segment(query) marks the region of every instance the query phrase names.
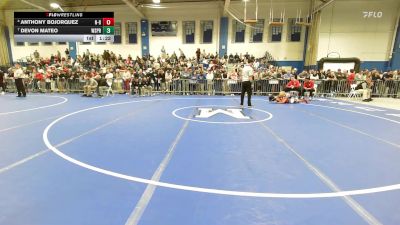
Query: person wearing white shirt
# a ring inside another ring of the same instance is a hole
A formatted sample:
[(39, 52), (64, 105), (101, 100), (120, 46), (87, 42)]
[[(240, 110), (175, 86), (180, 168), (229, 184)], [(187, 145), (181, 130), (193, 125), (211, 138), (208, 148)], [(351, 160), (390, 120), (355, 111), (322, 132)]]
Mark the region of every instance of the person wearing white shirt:
[(109, 69), (107, 74), (105, 76), (106, 82), (109, 87), (112, 85), (114, 74), (113, 76), (112, 69)]
[(105, 76), (106, 83), (107, 85), (110, 89), (109, 89), (112, 94), (114, 94), (113, 90), (111, 89), (113, 81), (113, 78), (114, 76), (112, 72), (112, 69), (108, 69), (108, 73)]
[(171, 89), (172, 76), (171, 70), (169, 69), (168, 69), (165, 74), (165, 81), (166, 89), (167, 93), (170, 93)]
[(23, 79), (25, 75), (19, 63), (16, 63), (15, 66), (16, 70), (15, 68), (14, 74), (15, 84), (17, 89), (18, 95), (17, 97), (26, 97), (26, 93), (24, 84), (23, 83)]
[(242, 82), (241, 101), (241, 107), (243, 107), (243, 105), (245, 93), (247, 93), (248, 98), (247, 103), (248, 103), (248, 107), (252, 107), (251, 100), (252, 90), (251, 83), (250, 79), (251, 80), (254, 73), (254, 71), (252, 67), (252, 61), (249, 59), (248, 63), (246, 63), (242, 70)]
[(310, 75), (310, 79), (313, 80), (319, 80), (320, 79), (318, 74), (314, 71), (312, 71)]
[(214, 73), (212, 69), (209, 69), (206, 75), (207, 87), (207, 91), (209, 96), (213, 94), (213, 89), (214, 91), (213, 85)]

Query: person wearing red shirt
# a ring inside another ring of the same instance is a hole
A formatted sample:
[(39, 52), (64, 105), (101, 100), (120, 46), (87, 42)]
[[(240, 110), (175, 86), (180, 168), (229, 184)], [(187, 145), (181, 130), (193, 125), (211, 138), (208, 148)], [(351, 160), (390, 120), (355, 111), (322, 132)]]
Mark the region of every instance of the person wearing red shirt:
[(42, 92), (44, 88), (44, 77), (43, 73), (44, 73), (43, 69), (39, 69), (38, 72), (37, 71), (35, 75), (34, 79), (35, 78), (37, 82), (37, 86), (40, 92)]
[(301, 86), (299, 81), (292, 76), (290, 81), (289, 82), (286, 86), (285, 90), (283, 91), (287, 92), (294, 91), (298, 91), (299, 93), (301, 92), (300, 88)]
[(354, 79), (355, 81), (355, 76), (354, 69), (350, 69), (350, 73), (347, 78), (348, 83), (349, 85), (353, 84)]
[(309, 92), (311, 97), (312, 97), (314, 92), (315, 92), (314, 86), (314, 82), (312, 79), (311, 81), (309, 77), (306, 77), (303, 85), (302, 95), (303, 97), (305, 92)]
[(45, 86), (46, 92), (51, 92), (51, 85), (52, 73), (52, 69), (49, 67), (46, 71), (46, 73), (44, 77), (45, 81)]

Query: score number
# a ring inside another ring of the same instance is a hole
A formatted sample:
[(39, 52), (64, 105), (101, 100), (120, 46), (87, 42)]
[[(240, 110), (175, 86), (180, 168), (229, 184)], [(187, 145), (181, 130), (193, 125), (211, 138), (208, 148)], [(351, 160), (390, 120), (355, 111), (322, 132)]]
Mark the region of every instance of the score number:
[(114, 26), (114, 18), (103, 18), (103, 26)]
[(113, 35), (114, 33), (114, 18), (103, 18), (103, 34), (109, 35)]
[(105, 26), (104, 28), (103, 26), (103, 34), (109, 35), (113, 35), (114, 33), (114, 27)]

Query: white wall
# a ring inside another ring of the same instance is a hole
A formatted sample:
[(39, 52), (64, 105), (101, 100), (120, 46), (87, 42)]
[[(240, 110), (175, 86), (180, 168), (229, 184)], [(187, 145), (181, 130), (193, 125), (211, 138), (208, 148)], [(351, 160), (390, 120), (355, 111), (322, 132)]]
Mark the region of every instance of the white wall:
[[(219, 23), (220, 17), (219, 12), (218, 3), (210, 3), (206, 4), (189, 4), (189, 6), (184, 6), (176, 4), (170, 4), (171, 8), (161, 9), (148, 9), (144, 10), (145, 15), (147, 16), (150, 22), (152, 21), (165, 20), (178, 21), (177, 28), (177, 37), (155, 37), (150, 35), (149, 39), (150, 41), (150, 55), (159, 55), (163, 46), (164, 46), (167, 53), (171, 54), (175, 51), (178, 55), (179, 53), (178, 49), (181, 48), (185, 55), (190, 56), (194, 56), (197, 48), (203, 49), (207, 52), (215, 53), (218, 49), (219, 33)], [(213, 43), (201, 44), (201, 31), (200, 22), (204, 20), (213, 20)], [(185, 21), (195, 21), (195, 44), (183, 44), (183, 29), (182, 22)]]
[[(140, 56), (141, 54), (140, 24), (140, 18), (129, 8), (125, 5), (117, 5), (115, 6), (103, 6), (91, 7), (86, 11), (114, 11), (114, 16), (115, 22), (121, 22), (121, 30), (122, 34), (121, 39), (122, 44), (105, 43), (107, 44), (99, 44), (91, 43), (91, 45), (84, 45), (80, 43), (77, 44), (78, 54), (82, 54), (87, 49), (94, 53), (100, 54), (104, 52), (104, 50), (108, 50), (112, 51), (117, 54), (121, 54), (124, 58), (130, 55), (133, 57)], [(126, 22), (137, 22), (138, 40), (138, 44), (128, 44), (127, 36), (126, 31)], [(74, 8), (75, 11), (83, 11), (83, 9), (78, 8)]]
[[(396, 0), (349, 0), (347, 1), (336, 1), (326, 8), (324, 10), (321, 16), (321, 22), (319, 40), (319, 44), (318, 59), (325, 57), (331, 52), (338, 52), (341, 57), (357, 57), (364, 61), (387, 61), (391, 50), (391, 42), (393, 38), (398, 9), (399, 11), (400, 1)], [(363, 18), (363, 11), (379, 11), (383, 12), (383, 18)]]
[[(308, 1), (288, 1), (282, 2), (274, 1), (272, 8), (274, 11), (274, 17), (279, 18), (281, 12), (285, 12), (286, 23), (283, 27), (282, 34), (282, 42), (270, 42), (269, 39), (270, 34), (269, 17), (269, 13), (271, 5), (261, 1), (259, 1), (258, 19), (264, 19), (265, 21), (263, 37), (263, 43), (250, 43), (251, 28), (246, 26), (245, 43), (234, 43), (233, 28), (233, 23), (235, 19), (230, 18), (228, 32), (228, 54), (243, 53), (247, 51), (257, 57), (261, 57), (264, 56), (266, 51), (270, 52), (276, 60), (283, 61), (301, 61), (303, 58), (303, 53), (305, 33), (305, 29), (303, 26), (301, 41), (299, 42), (290, 42), (288, 39), (288, 31), (287, 18), (296, 18), (297, 10), (302, 10), (303, 16), (305, 15), (304, 12), (308, 11), (309, 6)], [(234, 12), (239, 19), (244, 19), (244, 3), (240, 1), (231, 3), (230, 9)], [(248, 4), (247, 9), (247, 18), (255, 18), (255, 4)]]

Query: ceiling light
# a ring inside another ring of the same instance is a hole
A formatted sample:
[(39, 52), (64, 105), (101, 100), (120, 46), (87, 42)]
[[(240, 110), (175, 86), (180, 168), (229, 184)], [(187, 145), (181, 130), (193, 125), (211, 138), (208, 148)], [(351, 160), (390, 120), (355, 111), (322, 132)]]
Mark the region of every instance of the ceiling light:
[(58, 3), (50, 3), (50, 7), (54, 9), (60, 9), (63, 13), (64, 11)]
[(60, 5), (57, 3), (51, 3), (50, 6), (51, 8), (56, 9), (60, 8)]
[(160, 0), (151, 0), (154, 2), (152, 3), (159, 4), (160, 2)]
[(160, 9), (169, 8), (158, 4), (144, 4), (142, 5), (141, 6), (141, 7), (150, 8), (156, 9)]

